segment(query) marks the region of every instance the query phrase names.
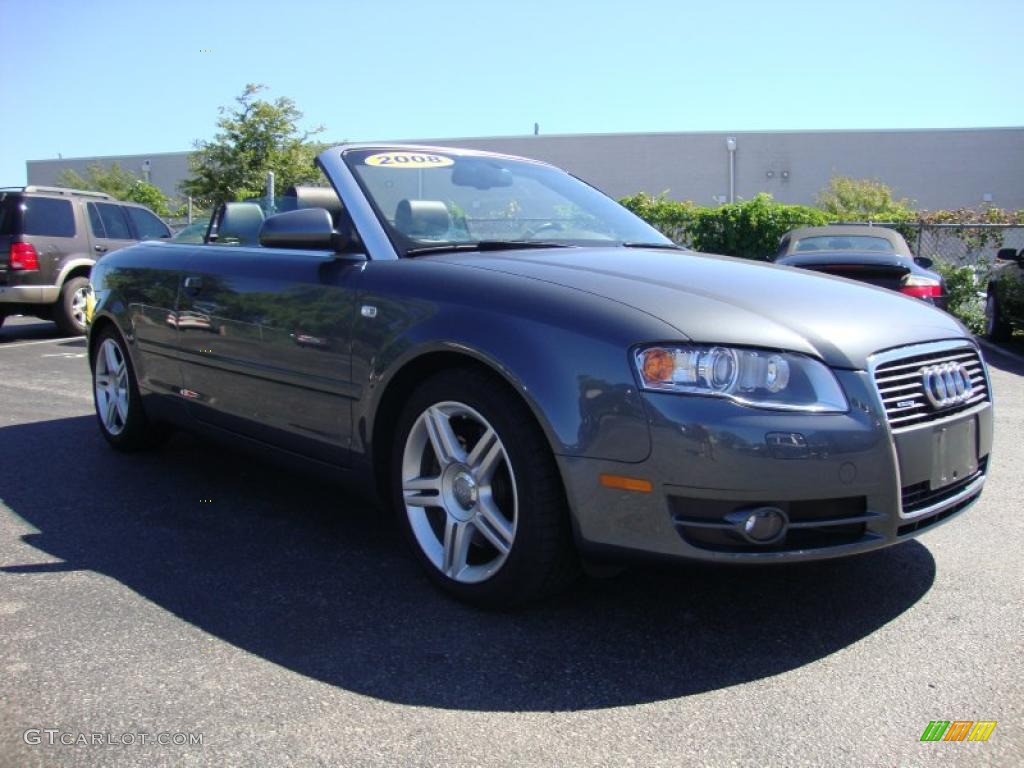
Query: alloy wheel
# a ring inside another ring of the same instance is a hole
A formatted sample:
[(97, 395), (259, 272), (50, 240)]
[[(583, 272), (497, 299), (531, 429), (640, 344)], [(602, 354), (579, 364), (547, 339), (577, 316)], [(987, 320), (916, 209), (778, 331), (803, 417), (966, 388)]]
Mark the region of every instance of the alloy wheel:
[(416, 419), (406, 439), (402, 458), (401, 475), (403, 502), (415, 539), (428, 560), (445, 576), (459, 583), (479, 583), (495, 575), (506, 562), (515, 540), (518, 518), (518, 499), (514, 472), (506, 449), (496, 430), (478, 411), (462, 403), (446, 400), (429, 406)]
[(87, 285), (76, 290), (71, 297), (71, 316), (75, 323), (82, 328), (85, 328), (87, 321), (86, 317), (88, 297), (91, 288)]
[(119, 435), (126, 427), (129, 409), (129, 377), (126, 360), (120, 347), (112, 338), (104, 338), (97, 351), (94, 368), (94, 386), (97, 411), (104, 428), (111, 435)]

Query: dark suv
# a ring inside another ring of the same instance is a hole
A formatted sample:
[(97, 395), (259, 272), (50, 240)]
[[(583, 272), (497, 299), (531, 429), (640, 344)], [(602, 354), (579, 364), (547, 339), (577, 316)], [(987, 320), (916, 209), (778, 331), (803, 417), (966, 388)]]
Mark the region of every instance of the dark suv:
[(171, 230), (145, 206), (117, 201), (105, 193), (37, 186), (0, 189), (0, 325), (7, 315), (22, 313), (54, 320), (64, 333), (83, 334), (86, 326), (85, 311), (91, 267), (105, 253), (144, 239), (170, 238)]

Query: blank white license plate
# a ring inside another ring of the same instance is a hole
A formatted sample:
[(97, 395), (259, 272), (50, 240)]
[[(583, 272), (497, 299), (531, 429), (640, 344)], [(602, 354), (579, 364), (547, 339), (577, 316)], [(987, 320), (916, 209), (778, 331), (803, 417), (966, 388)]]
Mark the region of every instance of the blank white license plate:
[(936, 427), (933, 436), (933, 450), (932, 473), (929, 487), (933, 490), (955, 483), (976, 472), (978, 468), (977, 418), (975, 417), (940, 427)]

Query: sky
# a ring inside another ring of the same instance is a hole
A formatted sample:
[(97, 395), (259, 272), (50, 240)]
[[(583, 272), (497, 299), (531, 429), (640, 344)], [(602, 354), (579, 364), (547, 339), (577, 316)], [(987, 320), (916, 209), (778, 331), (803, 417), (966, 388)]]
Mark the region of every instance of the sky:
[(535, 121), (544, 134), (584, 133), (1024, 126), (1019, 32), (1024, 28), (1024, 0), (804, 2), (790, 0), (705, 2), (505, 1), (364, 2), (188, 0), (0, 0), (3, 76), (0, 80), (0, 186), (24, 185), (26, 160), (185, 151), (215, 135), (219, 106), (231, 106), (248, 82), (268, 85), (265, 97), (289, 96), (304, 114), (303, 128), (326, 127), (320, 138), (330, 142), (524, 135), (532, 132)]

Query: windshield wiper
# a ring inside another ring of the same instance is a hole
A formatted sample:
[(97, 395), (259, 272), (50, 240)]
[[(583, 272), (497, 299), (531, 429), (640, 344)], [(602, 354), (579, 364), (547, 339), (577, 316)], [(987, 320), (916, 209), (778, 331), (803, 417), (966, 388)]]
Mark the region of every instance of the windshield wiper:
[(681, 246), (671, 243), (655, 243), (633, 242), (623, 242), (621, 247), (634, 248), (665, 249), (676, 250), (688, 250)]
[(426, 254), (468, 251), (484, 251), (517, 250), (535, 248), (561, 248), (572, 247), (566, 244), (545, 241), (527, 240), (483, 240), (474, 242), (450, 243), (410, 248), (404, 252), (405, 257)]

